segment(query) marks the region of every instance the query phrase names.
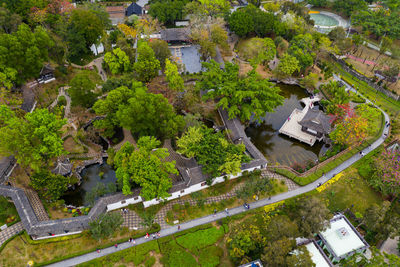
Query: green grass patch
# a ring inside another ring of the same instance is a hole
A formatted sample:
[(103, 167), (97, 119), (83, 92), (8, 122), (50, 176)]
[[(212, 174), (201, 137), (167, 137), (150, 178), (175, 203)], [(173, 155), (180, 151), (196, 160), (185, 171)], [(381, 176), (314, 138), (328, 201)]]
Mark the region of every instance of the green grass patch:
[(199, 263), (201, 266), (205, 266), (210, 267), (219, 266), (221, 258), (223, 255), (223, 251), (221, 247), (213, 245), (208, 247), (201, 250), (198, 255)]
[(223, 227), (217, 228), (213, 227), (207, 229), (196, 231), (197, 232), (187, 234), (176, 238), (176, 242), (183, 247), (188, 249), (193, 252), (216, 243), (218, 240), (224, 236), (224, 229)]
[(18, 221), (19, 221), (19, 218), (18, 213), (13, 203), (6, 198), (7, 197), (0, 196), (0, 225), (2, 225), (6, 224), (9, 226)]
[(348, 208), (352, 210), (354, 213), (359, 212), (363, 214), (368, 207), (375, 203), (380, 205), (383, 200), (381, 194), (373, 190), (368, 184), (357, 172), (357, 168), (353, 167), (348, 170), (346, 170), (343, 177), (338, 181), (330, 186), (325, 190), (316, 196), (322, 199), (329, 199), (329, 209), (334, 212), (342, 211)]

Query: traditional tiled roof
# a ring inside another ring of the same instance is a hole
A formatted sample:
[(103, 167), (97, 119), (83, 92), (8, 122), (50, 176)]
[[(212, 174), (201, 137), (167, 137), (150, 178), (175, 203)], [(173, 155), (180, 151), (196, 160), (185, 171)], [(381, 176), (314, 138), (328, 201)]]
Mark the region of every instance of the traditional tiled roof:
[(167, 41), (186, 41), (190, 39), (189, 37), (190, 31), (188, 28), (168, 28), (170, 29), (165, 29), (161, 30), (161, 39)]
[(308, 109), (307, 113), (299, 123), (300, 125), (308, 128), (309, 129), (319, 132), (319, 133), (328, 134), (331, 132), (331, 128), (330, 119), (321, 111), (320, 110)]
[(57, 165), (52, 171), (52, 173), (60, 175), (66, 176), (70, 174), (71, 174), (73, 165), (70, 163), (68, 159), (64, 160), (66, 161), (58, 161)]

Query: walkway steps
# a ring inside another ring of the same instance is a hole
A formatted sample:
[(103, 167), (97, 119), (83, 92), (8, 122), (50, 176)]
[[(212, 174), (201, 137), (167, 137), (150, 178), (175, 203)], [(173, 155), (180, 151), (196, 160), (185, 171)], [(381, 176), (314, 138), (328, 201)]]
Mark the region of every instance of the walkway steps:
[(45, 221), (50, 220), (50, 219), (46, 210), (45, 210), (43, 205), (37, 193), (34, 191), (30, 189), (24, 189), (26, 195), (33, 209), (33, 210), (39, 221)]

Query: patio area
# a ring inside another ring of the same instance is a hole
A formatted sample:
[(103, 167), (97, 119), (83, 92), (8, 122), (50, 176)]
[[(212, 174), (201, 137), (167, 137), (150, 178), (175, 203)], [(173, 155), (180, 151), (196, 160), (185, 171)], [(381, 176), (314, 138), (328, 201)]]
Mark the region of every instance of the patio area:
[(181, 45), (177, 46), (170, 46), (169, 48), (171, 52), (173, 58), (178, 64), (182, 64), (186, 67), (180, 72), (184, 72), (195, 73), (199, 72), (202, 70), (201, 61), (200, 55), (198, 51), (198, 46), (194, 45), (188, 46)]

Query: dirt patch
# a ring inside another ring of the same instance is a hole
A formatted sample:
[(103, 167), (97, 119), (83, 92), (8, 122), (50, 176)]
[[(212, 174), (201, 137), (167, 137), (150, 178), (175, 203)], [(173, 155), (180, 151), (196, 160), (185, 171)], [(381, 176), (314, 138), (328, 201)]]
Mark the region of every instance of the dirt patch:
[(15, 186), (21, 188), (30, 188), (29, 183), (30, 185), (30, 179), (25, 170), (19, 165), (17, 165), (11, 175), (9, 181)]
[(75, 142), (73, 138), (72, 137), (68, 137), (64, 142), (64, 149), (70, 153), (77, 154), (82, 153), (84, 152), (84, 148), (82, 146)]

